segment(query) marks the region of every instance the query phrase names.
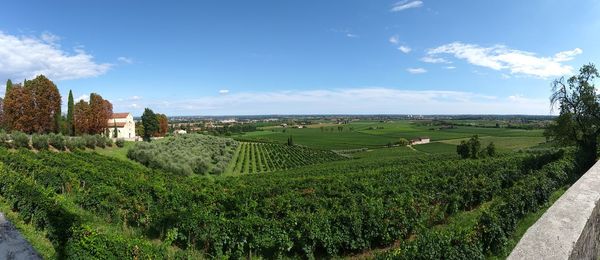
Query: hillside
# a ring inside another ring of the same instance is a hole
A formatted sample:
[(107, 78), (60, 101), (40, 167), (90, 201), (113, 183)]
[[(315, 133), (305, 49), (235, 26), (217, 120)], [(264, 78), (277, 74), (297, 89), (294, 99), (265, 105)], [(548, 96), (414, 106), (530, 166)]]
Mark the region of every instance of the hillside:
[[(216, 177), (184, 176), (148, 169), (133, 163), (86, 152), (62, 153), (0, 150), (0, 156), (3, 166), (0, 192), (26, 222), (45, 231), (59, 253), (69, 257), (110, 256), (121, 257), (160, 258), (199, 254), (237, 258), (252, 255), (269, 257), (284, 256), (329, 257), (356, 253), (401, 242), (410, 237), (431, 237), (430, 228), (445, 224), (448, 218), (463, 211), (468, 211), (521, 189), (540, 194), (534, 204), (528, 204), (518, 212), (529, 212), (548, 199), (551, 192), (566, 183), (568, 174), (560, 152), (538, 155), (521, 154), (478, 160), (458, 160), (453, 156), (426, 155), (406, 158), (367, 158), (348, 161), (338, 161), (269, 174)], [(481, 215), (476, 222), (466, 227), (475, 231), (480, 228), (487, 215)], [(418, 239), (406, 245), (411, 248), (423, 246)], [(529, 196), (519, 196), (512, 200), (530, 200)], [(490, 240), (481, 240), (485, 252)], [(481, 233), (493, 239), (497, 239), (495, 234)], [(434, 239), (444, 248), (450, 246)], [(510, 232), (509, 225), (502, 231)]]

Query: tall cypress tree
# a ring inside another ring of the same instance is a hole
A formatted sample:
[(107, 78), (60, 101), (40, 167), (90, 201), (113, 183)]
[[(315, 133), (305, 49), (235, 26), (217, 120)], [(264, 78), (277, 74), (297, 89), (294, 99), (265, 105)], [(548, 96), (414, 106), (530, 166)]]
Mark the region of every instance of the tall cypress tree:
[(6, 85), (5, 98), (10, 89), (12, 89), (13, 84), (11, 80), (9, 79), (8, 78)]
[(72, 136), (75, 133), (74, 128), (73, 118), (74, 116), (74, 100), (73, 95), (71, 90), (69, 91), (68, 100), (68, 105), (67, 118), (67, 122), (68, 134)]

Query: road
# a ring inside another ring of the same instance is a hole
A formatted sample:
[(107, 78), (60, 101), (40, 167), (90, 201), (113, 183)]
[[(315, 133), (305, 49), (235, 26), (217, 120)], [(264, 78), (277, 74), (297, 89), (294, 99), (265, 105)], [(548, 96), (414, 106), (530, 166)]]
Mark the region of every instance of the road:
[(4, 214), (0, 212), (0, 259), (14, 260), (37, 259), (42, 259), (39, 255), (25, 239), (14, 226), (14, 225), (7, 220)]

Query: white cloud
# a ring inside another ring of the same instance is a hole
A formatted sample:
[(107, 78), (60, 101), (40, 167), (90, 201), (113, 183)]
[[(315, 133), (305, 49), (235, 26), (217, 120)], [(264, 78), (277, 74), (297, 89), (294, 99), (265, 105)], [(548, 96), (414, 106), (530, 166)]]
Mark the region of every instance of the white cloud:
[(544, 78), (563, 75), (572, 73), (573, 69), (571, 66), (560, 63), (571, 60), (577, 55), (581, 54), (582, 50), (578, 48), (568, 51), (560, 52), (551, 57), (538, 57), (535, 53), (512, 49), (502, 45), (496, 45), (489, 47), (482, 47), (475, 44), (466, 44), (459, 42), (455, 42), (449, 44), (443, 45), (428, 51), (428, 55), (432, 57), (443, 54), (450, 54), (459, 59), (463, 59), (474, 65), (485, 67), (495, 70), (508, 70), (512, 74), (519, 74)]
[(422, 68), (408, 68), (407, 71), (412, 74), (419, 74), (426, 73), (427, 71), (426, 69)]
[(0, 80), (5, 80), (9, 78), (20, 80), (26, 78), (32, 78), (40, 74), (44, 74), (49, 78), (53, 80), (61, 80), (85, 78), (98, 76), (107, 72), (110, 68), (112, 64), (104, 63), (96, 63), (93, 56), (87, 53), (82, 48), (76, 48), (73, 53), (69, 53), (61, 49), (58, 42), (61, 38), (49, 33), (44, 33), (40, 37), (26, 36), (17, 36), (6, 34), (0, 31)]
[(402, 45), (403, 46), (399, 46), (398, 49), (399, 50), (404, 53), (406, 54), (407, 53), (411, 52), (412, 49), (410, 47)]
[(220, 91), (219, 89), (219, 94), (224, 95), (228, 94), (230, 91), (227, 89), (221, 89)]
[(141, 100), (142, 98), (142, 97), (135, 95), (131, 97), (130, 96), (129, 100)]
[(407, 90), (379, 87), (359, 88), (324, 90), (287, 91), (263, 92), (245, 92), (222, 95), (205, 96), (192, 99), (176, 100), (149, 100), (134, 103), (135, 107), (129, 102), (114, 102), (115, 111), (128, 110), (140, 115), (143, 107), (149, 107), (170, 115), (234, 115), (279, 114), (472, 114), (476, 111), (481, 114), (550, 114), (549, 103), (547, 99), (530, 99), (517, 94), (512, 97), (499, 97), (469, 92), (433, 90)]
[(448, 63), (446, 64), (453, 63), (443, 58), (437, 57), (427, 56), (422, 58), (421, 57), (421, 61), (428, 63), (436, 63), (434, 64), (441, 63)]
[(133, 59), (126, 57), (119, 57), (116, 59), (120, 62), (128, 64), (132, 64), (134, 62)]
[(399, 44), (399, 36), (397, 35), (393, 35), (395, 36), (391, 36), (389, 39), (389, 42), (392, 44), (396, 45)]
[(360, 37), (356, 34), (351, 33), (347, 33), (346, 36), (349, 38), (357, 38)]
[(451, 69), (449, 70), (456, 69), (456, 67), (454, 66), (446, 66), (443, 68), (447, 69)]
[(414, 1), (405, 0), (396, 3), (393, 5), (390, 11), (393, 12), (397, 12), (412, 8), (417, 8), (423, 6), (423, 1), (418, 1), (420, 0)]

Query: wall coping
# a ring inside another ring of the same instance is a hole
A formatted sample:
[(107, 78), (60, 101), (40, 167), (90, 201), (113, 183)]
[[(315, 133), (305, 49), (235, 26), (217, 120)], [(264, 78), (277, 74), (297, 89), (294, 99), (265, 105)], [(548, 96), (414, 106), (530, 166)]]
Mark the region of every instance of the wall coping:
[(530, 227), (513, 250), (507, 259), (598, 259), (598, 249), (600, 210), (597, 203), (600, 199), (600, 162), (597, 162), (550, 207), (535, 224)]

